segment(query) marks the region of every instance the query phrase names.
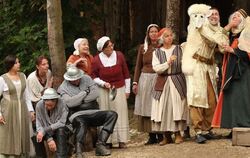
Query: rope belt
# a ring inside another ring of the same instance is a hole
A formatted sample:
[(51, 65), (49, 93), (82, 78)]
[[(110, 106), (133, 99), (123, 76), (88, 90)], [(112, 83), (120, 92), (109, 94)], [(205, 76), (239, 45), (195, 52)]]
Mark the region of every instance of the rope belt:
[(198, 61), (199, 61), (208, 65), (213, 65), (214, 63), (214, 59), (212, 58), (213, 59), (209, 59), (199, 55), (200, 54), (195, 53), (193, 56), (193, 58), (197, 60)]

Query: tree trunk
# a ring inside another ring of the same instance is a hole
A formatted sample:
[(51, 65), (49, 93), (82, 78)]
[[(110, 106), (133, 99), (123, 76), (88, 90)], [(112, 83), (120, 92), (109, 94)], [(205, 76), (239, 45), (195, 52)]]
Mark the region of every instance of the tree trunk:
[(172, 29), (176, 36), (175, 37), (175, 42), (179, 43), (180, 27), (180, 0), (167, 0), (166, 11), (167, 9), (166, 18), (166, 27), (170, 27)]
[(54, 88), (58, 88), (59, 84), (60, 85), (63, 80), (63, 75), (66, 69), (66, 62), (65, 58), (63, 37), (62, 24), (62, 18), (61, 1), (59, 0), (47, 0), (47, 13), (48, 33), (48, 42), (50, 55), (51, 61), (52, 71), (54, 78), (53, 84)]
[(145, 35), (146, 29), (148, 25), (154, 23), (160, 26), (161, 27), (165, 27), (166, 16), (166, 0), (135, 0), (129, 0), (129, 17), (130, 23), (129, 21), (130, 27), (130, 39), (131, 45), (137, 45), (144, 42)]

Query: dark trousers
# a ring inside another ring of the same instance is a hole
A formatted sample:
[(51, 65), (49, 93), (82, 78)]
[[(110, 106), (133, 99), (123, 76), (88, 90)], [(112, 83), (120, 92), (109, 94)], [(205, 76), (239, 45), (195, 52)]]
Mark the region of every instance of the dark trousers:
[[(32, 139), (33, 144), (35, 148), (36, 156), (36, 158), (47, 158), (46, 151), (44, 144), (44, 142), (37, 142), (36, 136), (34, 136), (30, 139)], [(33, 121), (32, 124), (33, 131), (36, 132), (36, 121)], [(36, 106), (37, 102), (32, 102), (33, 108), (36, 109)]]
[[(91, 114), (87, 114), (81, 115), (75, 118), (74, 117), (73, 124), (74, 128), (76, 128), (76, 142), (79, 143), (83, 144), (87, 129), (87, 127), (92, 126), (96, 127), (97, 126), (103, 126), (102, 130), (103, 130), (109, 133), (113, 133), (113, 130), (118, 116), (116, 112), (112, 111), (101, 111), (101, 110)], [(101, 131), (100, 133), (102, 133)]]
[(68, 136), (66, 127), (62, 127), (60, 128), (56, 129), (58, 130), (53, 131), (53, 134), (46, 134), (44, 137), (44, 138), (46, 141), (50, 138), (53, 137), (54, 142), (55, 141), (57, 149), (56, 152), (56, 158), (67, 158), (68, 156), (67, 140)]

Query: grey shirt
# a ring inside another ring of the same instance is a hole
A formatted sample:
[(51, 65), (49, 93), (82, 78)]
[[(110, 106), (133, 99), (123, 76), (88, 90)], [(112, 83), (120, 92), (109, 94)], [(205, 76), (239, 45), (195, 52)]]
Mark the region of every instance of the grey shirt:
[[(58, 94), (59, 92), (61, 96), (64, 101), (68, 107), (70, 110), (70, 108), (74, 108), (82, 105), (83, 104), (88, 103), (94, 101), (99, 97), (99, 93), (98, 88), (94, 81), (88, 75), (84, 75), (81, 79), (80, 81), (80, 85), (78, 86), (72, 85), (69, 81), (65, 80), (63, 82), (59, 87), (58, 90)], [(86, 114), (90, 114), (100, 110), (95, 110), (91, 109), (89, 110), (84, 110), (78, 111), (73, 114), (69, 117), (70, 122), (72, 122), (74, 118), (80, 115)]]
[(61, 127), (64, 127), (66, 123), (68, 113), (68, 109), (66, 105), (62, 99), (60, 98), (58, 98), (58, 100), (57, 104), (54, 109), (49, 112), (48, 111), (46, 108), (43, 100), (41, 100), (37, 103), (36, 108), (36, 124), (37, 132), (42, 132), (45, 136), (46, 132), (48, 134), (53, 134), (53, 131)]

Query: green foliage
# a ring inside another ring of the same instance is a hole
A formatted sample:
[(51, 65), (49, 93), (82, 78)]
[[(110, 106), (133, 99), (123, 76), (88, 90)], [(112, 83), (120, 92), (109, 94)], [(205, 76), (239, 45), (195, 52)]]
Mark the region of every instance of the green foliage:
[[(96, 41), (93, 36), (93, 26), (100, 24), (103, 20), (104, 16), (101, 10), (100, 9), (100, 5), (104, 2), (101, 0), (91, 0), (87, 1), (77, 1), (78, 3), (74, 6), (71, 5), (70, 1), (62, 1), (63, 22), (63, 29), (65, 48), (73, 47), (72, 46), (72, 45), (75, 39), (84, 37), (88, 39), (90, 44), (90, 51), (96, 50)], [(67, 53), (71, 53), (73, 52), (69, 52)]]
[[(4, 73), (3, 66), (2, 67), (3, 59), (9, 54), (16, 54), (19, 58), (22, 65), (21, 68), (24, 73), (28, 75), (35, 67), (34, 59), (38, 56), (43, 54), (47, 55), (49, 54), (47, 40), (47, 21), (46, 4), (46, 0), (5, 0), (3, 4), (0, 0), (0, 41), (1, 39), (0, 48), (0, 54), (1, 52), (0, 61), (0, 74)], [(95, 40), (93, 37), (93, 33), (91, 30), (93, 25), (97, 25), (101, 23), (104, 16), (101, 10), (99, 9), (103, 2), (102, 0), (80, 1), (74, 1), (75, 3), (77, 2), (78, 4), (74, 6), (71, 4), (73, 1), (64, 0), (61, 1), (62, 5), (63, 19), (63, 29), (65, 48), (70, 51), (68, 53), (72, 54), (72, 46), (75, 39), (81, 37), (85, 37), (89, 39), (90, 43), (90, 47), (91, 51), (95, 50)], [(80, 12), (82, 12), (84, 16), (80, 16)]]
[[(42, 54), (48, 54), (47, 37), (47, 27), (46, 22), (40, 19), (46, 19), (46, 12), (36, 11), (36, 8), (32, 9), (26, 9), (30, 7), (30, 3), (26, 3), (28, 2), (24, 0), (22, 1), (11, 1), (13, 2), (6, 1), (6, 3), (0, 5), (4, 9), (0, 9), (0, 17), (1, 21), (3, 21), (0, 25), (0, 41), (1, 39), (0, 48), (1, 55), (0, 58), (1, 64), (2, 66), (3, 59), (9, 54), (16, 54), (19, 58), (22, 65), (21, 68), (24, 73), (28, 74), (35, 69), (35, 64), (33, 59)], [(3, 66), (0, 67), (0, 74), (4, 73)]]

